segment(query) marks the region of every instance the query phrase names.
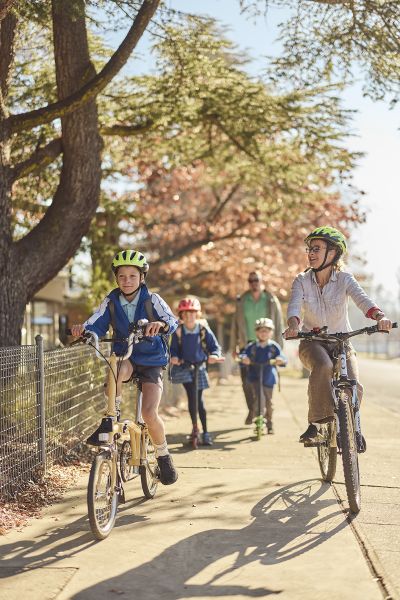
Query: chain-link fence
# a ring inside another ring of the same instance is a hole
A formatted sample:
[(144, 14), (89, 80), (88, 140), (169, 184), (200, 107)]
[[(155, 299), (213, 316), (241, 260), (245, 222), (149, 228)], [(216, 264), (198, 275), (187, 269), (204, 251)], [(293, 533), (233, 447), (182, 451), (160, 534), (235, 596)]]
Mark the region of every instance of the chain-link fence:
[(34, 346), (25, 346), (0, 349), (0, 495), (4, 497), (13, 496), (27, 482), (70, 449), (76, 446), (98, 422), (105, 406), (103, 387), (107, 367), (104, 361), (99, 360), (91, 348), (80, 346), (44, 352), (39, 335), (38, 344)]

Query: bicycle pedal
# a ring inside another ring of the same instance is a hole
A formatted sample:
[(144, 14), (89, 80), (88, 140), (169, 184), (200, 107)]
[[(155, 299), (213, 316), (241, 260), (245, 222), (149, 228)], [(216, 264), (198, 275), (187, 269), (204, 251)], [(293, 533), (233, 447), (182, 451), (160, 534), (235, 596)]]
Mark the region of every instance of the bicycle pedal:
[(322, 441), (313, 441), (315, 442), (307, 441), (303, 441), (305, 442), (300, 441), (300, 443), (303, 443), (304, 447), (320, 447), (326, 445), (326, 441), (324, 440), (320, 440)]

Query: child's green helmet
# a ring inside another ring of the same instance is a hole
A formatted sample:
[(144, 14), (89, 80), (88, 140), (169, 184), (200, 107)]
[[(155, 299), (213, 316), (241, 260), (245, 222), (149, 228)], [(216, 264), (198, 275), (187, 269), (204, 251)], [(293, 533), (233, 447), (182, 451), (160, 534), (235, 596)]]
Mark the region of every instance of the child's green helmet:
[(314, 239), (322, 239), (338, 247), (341, 254), (345, 253), (347, 250), (347, 244), (345, 236), (341, 232), (335, 228), (328, 226), (323, 226), (315, 228), (304, 240), (307, 243)]
[(127, 266), (133, 266), (137, 268), (144, 274), (148, 273), (149, 266), (145, 257), (141, 252), (135, 250), (130, 249), (119, 251), (115, 256), (112, 262), (112, 269), (115, 274), (118, 268), (118, 267)]

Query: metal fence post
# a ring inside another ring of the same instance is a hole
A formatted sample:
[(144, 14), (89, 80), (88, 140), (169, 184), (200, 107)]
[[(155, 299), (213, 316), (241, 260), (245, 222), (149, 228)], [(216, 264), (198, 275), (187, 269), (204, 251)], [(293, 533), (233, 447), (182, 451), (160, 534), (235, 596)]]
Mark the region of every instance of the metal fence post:
[(43, 339), (41, 335), (37, 335), (35, 338), (37, 351), (37, 367), (38, 367), (36, 388), (37, 392), (37, 421), (38, 445), (39, 461), (43, 468), (43, 472), (46, 473), (46, 438), (45, 415), (44, 375), (44, 356)]

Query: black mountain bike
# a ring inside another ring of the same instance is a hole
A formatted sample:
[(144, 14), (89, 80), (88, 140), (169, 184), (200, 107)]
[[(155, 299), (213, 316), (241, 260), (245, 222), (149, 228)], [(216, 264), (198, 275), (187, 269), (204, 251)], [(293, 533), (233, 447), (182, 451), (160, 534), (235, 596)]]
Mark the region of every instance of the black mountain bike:
[[(361, 431), (359, 404), (357, 393), (357, 381), (348, 377), (347, 362), (348, 340), (352, 337), (365, 333), (369, 335), (379, 332), (378, 326), (374, 325), (353, 331), (329, 334), (326, 327), (310, 332), (300, 332), (297, 337), (287, 339), (306, 339), (311, 342), (316, 341), (332, 344), (330, 352), (333, 362), (332, 391), (332, 398), (334, 405), (335, 419), (331, 422), (321, 425), (320, 433), (323, 439), (316, 444), (318, 453), (318, 459), (323, 481), (332, 482), (336, 472), (337, 454), (341, 454), (347, 495), (351, 512), (358, 513), (361, 507), (360, 478), (358, 454), (366, 451), (366, 443)], [(398, 323), (393, 323), (392, 327), (396, 328)]]

